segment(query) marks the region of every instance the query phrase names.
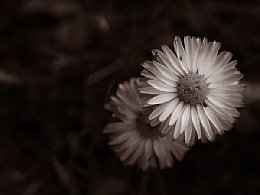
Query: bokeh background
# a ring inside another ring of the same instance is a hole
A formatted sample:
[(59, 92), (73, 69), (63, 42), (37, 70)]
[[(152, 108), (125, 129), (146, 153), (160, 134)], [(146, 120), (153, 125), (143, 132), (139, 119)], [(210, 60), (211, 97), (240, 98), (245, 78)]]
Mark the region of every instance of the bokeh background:
[[(207, 195), (222, 194), (251, 195), (260, 193), (260, 134), (259, 130), (260, 126), (260, 60), (259, 56), (260, 42), (260, 9), (258, 0), (192, 0), (161, 0), (130, 1), (110, 0), (1, 0), (0, 5), (0, 195), (131, 195), (180, 194)], [(140, 65), (145, 59), (152, 60), (151, 50), (165, 44), (171, 45), (175, 35), (207, 36), (210, 41), (216, 40), (222, 42), (221, 50), (231, 51), (239, 62), (238, 68), (244, 75), (243, 82), (248, 84), (245, 94), (245, 108), (240, 109), (241, 116), (232, 130), (219, 137), (215, 142), (207, 144), (198, 143), (188, 152), (182, 162), (176, 162), (173, 169), (142, 172), (135, 167), (124, 167), (113, 152), (107, 145), (108, 137), (102, 134), (102, 130), (110, 118), (110, 113), (104, 110), (104, 104), (115, 91), (118, 83), (138, 75), (141, 69)]]

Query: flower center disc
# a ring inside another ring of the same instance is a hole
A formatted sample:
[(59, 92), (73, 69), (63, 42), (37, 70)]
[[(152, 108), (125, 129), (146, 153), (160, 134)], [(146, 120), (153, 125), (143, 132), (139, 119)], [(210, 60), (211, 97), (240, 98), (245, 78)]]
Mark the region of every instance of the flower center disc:
[(191, 73), (186, 75), (181, 78), (180, 78), (179, 82), (177, 86), (179, 99), (183, 101), (185, 104), (189, 104), (195, 106), (195, 105), (203, 103), (204, 100), (206, 99), (208, 91), (207, 85), (203, 76), (199, 75), (195, 73)]

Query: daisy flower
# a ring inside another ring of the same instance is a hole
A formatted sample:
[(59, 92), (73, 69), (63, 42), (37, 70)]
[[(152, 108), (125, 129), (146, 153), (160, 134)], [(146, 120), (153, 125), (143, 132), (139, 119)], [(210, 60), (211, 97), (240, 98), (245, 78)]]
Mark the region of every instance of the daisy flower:
[(133, 78), (119, 85), (116, 95), (111, 97), (111, 102), (105, 107), (114, 113), (113, 115), (117, 120), (117, 122), (108, 123), (103, 132), (110, 135), (109, 145), (111, 145), (121, 161), (124, 161), (125, 165), (130, 165), (137, 164), (141, 169), (145, 170), (149, 168), (156, 168), (158, 167), (162, 169), (168, 167), (172, 167), (175, 158), (181, 160), (188, 148), (182, 141), (178, 140), (172, 141), (168, 135), (161, 137), (159, 130), (160, 126), (150, 126), (149, 121), (147, 118), (149, 114), (149, 109), (143, 109), (139, 93), (138, 87), (141, 82), (139, 79)]
[(185, 142), (191, 145), (195, 141), (194, 136), (204, 142), (208, 140), (213, 141), (217, 134), (223, 134), (224, 130), (229, 130), (239, 115), (237, 108), (243, 106), (242, 100), (243, 98), (242, 92), (244, 85), (238, 82), (243, 76), (236, 68), (237, 61), (230, 61), (232, 57), (232, 53), (225, 51), (219, 53), (220, 43), (216, 42), (208, 42), (206, 38), (203, 39), (185, 36), (183, 45), (181, 39), (177, 36), (174, 40), (174, 52), (166, 45), (162, 45), (162, 50), (153, 50), (154, 60), (145, 62), (143, 64), (144, 69), (141, 74), (146, 78), (146, 83), (140, 88), (140, 92), (145, 95), (147, 100), (144, 106), (151, 106), (155, 107), (149, 117), (150, 121), (156, 121), (164, 123), (164, 128), (161, 128), (161, 134), (171, 131), (173, 139), (177, 139), (182, 134), (185, 138)]

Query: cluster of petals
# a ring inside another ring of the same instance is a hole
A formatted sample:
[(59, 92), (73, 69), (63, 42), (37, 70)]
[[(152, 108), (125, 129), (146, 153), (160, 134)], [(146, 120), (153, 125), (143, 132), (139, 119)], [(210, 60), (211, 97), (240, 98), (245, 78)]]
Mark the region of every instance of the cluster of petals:
[[(156, 125), (160, 123), (162, 127), (160, 130), (162, 135), (170, 133), (173, 139), (177, 139), (183, 135), (186, 143), (192, 145), (196, 139), (200, 139), (204, 142), (211, 141), (215, 139), (216, 134), (223, 134), (225, 130), (230, 130), (239, 115), (237, 108), (243, 106), (243, 97), (242, 92), (245, 86), (239, 82), (243, 75), (236, 69), (237, 61), (231, 60), (232, 54), (226, 51), (219, 52), (220, 46), (220, 42), (208, 42), (207, 38), (202, 39), (193, 37), (185, 36), (183, 45), (181, 37), (175, 37), (173, 44), (174, 48), (172, 51), (168, 46), (163, 45), (161, 50), (153, 50), (154, 60), (143, 62), (144, 69), (141, 74), (145, 79), (144, 84), (140, 87), (140, 91), (146, 101), (143, 106), (147, 107), (151, 106), (154, 110), (149, 114), (149, 119), (152, 125)], [(202, 84), (207, 88), (200, 91)], [(181, 81), (187, 81), (184, 87)], [(192, 89), (189, 92), (189, 84)], [(198, 87), (195, 91), (194, 86)], [(195, 82), (201, 82), (196, 85)]]

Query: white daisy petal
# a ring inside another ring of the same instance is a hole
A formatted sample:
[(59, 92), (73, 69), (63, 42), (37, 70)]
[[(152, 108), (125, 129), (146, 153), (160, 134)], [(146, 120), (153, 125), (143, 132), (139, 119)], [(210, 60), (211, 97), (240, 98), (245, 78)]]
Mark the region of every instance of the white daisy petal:
[(178, 95), (175, 93), (168, 93), (164, 94), (161, 94), (156, 96), (152, 98), (148, 101), (148, 104), (152, 105), (159, 104), (166, 102), (176, 97)]
[(198, 53), (200, 45), (200, 43), (198, 43), (196, 38), (194, 37), (192, 37), (191, 49), (192, 49), (190, 56), (191, 54), (191, 72), (196, 72), (196, 71), (198, 67), (197, 63)]
[(198, 68), (197, 66), (197, 71), (200, 75), (204, 75), (205, 73), (206, 67), (204, 66), (207, 66), (206, 62), (206, 58), (208, 54), (208, 49), (207, 51), (208, 47), (208, 42), (206, 38), (205, 37), (201, 43), (200, 47), (198, 49), (198, 55), (197, 64)]
[(176, 88), (164, 83), (160, 82), (161, 81), (152, 80), (148, 80), (147, 83), (148, 83), (155, 88), (162, 91), (169, 92), (177, 92), (177, 89)]
[(181, 133), (180, 134), (181, 129), (181, 125), (182, 119), (181, 121), (183, 113), (184, 112), (182, 112), (184, 108), (183, 106), (182, 109), (180, 113), (179, 118), (178, 117), (175, 125), (175, 127), (172, 137), (173, 135), (173, 139), (175, 139), (179, 138), (179, 137)]
[(167, 104), (162, 104), (155, 108), (149, 116), (149, 120), (152, 120), (157, 117), (162, 113), (163, 113), (164, 110), (168, 104), (166, 103)]
[(155, 61), (153, 62), (156, 67), (165, 77), (161, 78), (158, 79), (162, 79), (160, 80), (165, 79), (169, 82), (169, 85), (177, 86), (175, 84), (179, 79), (179, 77), (174, 74), (171, 73), (168, 68), (167, 68), (159, 63)]
[(156, 118), (150, 121), (150, 126), (153, 127), (157, 126), (160, 122), (158, 118)]
[(180, 99), (176, 98), (172, 100), (166, 108), (164, 112), (163, 112), (159, 118), (160, 121), (164, 121), (172, 112), (176, 107), (179, 101), (179, 100)]
[(213, 138), (214, 140), (214, 135), (209, 122), (207, 117), (201, 105), (197, 105), (197, 109), (198, 113), (202, 126), (203, 126), (207, 137), (212, 140)]
[(164, 57), (166, 56), (158, 49), (152, 49), (151, 51), (153, 55), (154, 59), (155, 60), (160, 63), (165, 65), (165, 60), (166, 60), (168, 59)]
[(142, 93), (149, 94), (158, 94), (156, 95), (161, 94), (166, 93), (164, 92), (159, 90), (153, 87), (143, 87), (145, 88), (140, 88), (140, 92)]
[(229, 110), (233, 110), (235, 106), (236, 108), (236, 106), (239, 107), (241, 105), (240, 102), (237, 102), (233, 101), (235, 102), (228, 101), (223, 97), (215, 96), (211, 95), (207, 97), (209, 98), (208, 99), (220, 107), (222, 107)]
[(144, 69), (143, 71), (142, 69), (141, 75), (149, 79), (156, 80), (158, 80), (158, 78), (148, 71)]
[(191, 116), (190, 109), (191, 109), (190, 105), (184, 105), (184, 107), (182, 119), (180, 133), (182, 134), (190, 121), (190, 116), (191, 118), (190, 114)]
[(190, 36), (185, 36), (184, 39), (185, 54), (186, 54), (185, 58), (186, 60), (187, 66), (189, 70), (190, 73), (191, 70), (191, 54), (192, 56), (191, 52), (192, 52), (191, 40)]
[(223, 51), (225, 52), (222, 52), (217, 56), (215, 64), (213, 68), (207, 71), (207, 74), (205, 76), (206, 78), (210, 76), (219, 69), (227, 64), (228, 64), (228, 63), (232, 57), (232, 54), (229, 52)]
[(234, 117), (238, 117), (239, 115), (237, 114), (239, 114), (236, 110), (236, 109), (232, 111), (224, 109), (218, 106), (211, 101), (209, 100), (206, 101), (207, 105), (208, 105), (215, 111), (223, 118), (227, 119), (228, 120), (232, 123), (234, 123), (235, 122)]
[(181, 62), (177, 59), (175, 55), (172, 51), (168, 46), (163, 45), (162, 48), (162, 49), (164, 52), (168, 57), (171, 63), (169, 64), (167, 64), (169, 69), (173, 71), (179, 76), (183, 75), (184, 73), (185, 75), (185, 70), (182, 66)]
[[(183, 73), (180, 67), (179, 61), (178, 60), (174, 54), (172, 53), (168, 53), (164, 54), (162, 51), (158, 50), (156, 50), (157, 56), (158, 54), (161, 59), (163, 63), (166, 67), (172, 71), (174, 72), (172, 73), (177, 75), (175, 76), (181, 76)], [(170, 49), (166, 47), (168, 46), (162, 46), (163, 49), (168, 52), (169, 50)], [(171, 55), (171, 57), (167, 56), (170, 55)], [(166, 55), (167, 54), (169, 55)]]
[(220, 134), (222, 131), (222, 126), (218, 119), (213, 111), (210, 107), (204, 107), (204, 110), (207, 116), (211, 122), (215, 127), (218, 131)]
[(149, 71), (150, 73), (151, 74), (155, 76), (157, 80), (161, 80), (159, 79), (163, 77), (163, 75), (158, 69), (154, 67), (153, 62), (147, 61), (142, 64), (142, 65), (145, 69)]
[(175, 51), (177, 55), (178, 58), (181, 59), (185, 56), (185, 51), (183, 47), (181, 38), (178, 36), (176, 36), (174, 40), (174, 45)]
[(223, 127), (223, 130), (227, 131), (231, 129), (233, 125), (232, 122), (231, 123), (228, 119), (224, 118), (219, 118), (219, 120)]
[(205, 66), (205, 70), (204, 71), (207, 76), (208, 71), (209, 73), (211, 69), (214, 68), (216, 59), (217, 58), (217, 54), (220, 47), (220, 44), (215, 41), (214, 42), (208, 43), (208, 53), (205, 57), (205, 64), (207, 64), (209, 65)]
[(243, 97), (243, 94), (240, 93), (242, 92), (238, 89), (240, 88), (234, 89), (226, 87), (222, 87), (224, 88), (216, 88), (212, 89), (214, 88), (209, 89), (208, 93), (211, 95), (219, 95), (217, 94), (226, 95), (230, 95), (239, 96)]
[(198, 139), (201, 139), (201, 128), (199, 120), (198, 113), (196, 108), (192, 106), (191, 109), (191, 116), (192, 122), (195, 128), (196, 132), (198, 136)]
[(188, 144), (186, 145), (191, 146), (193, 146), (194, 145), (196, 140), (197, 140), (197, 135), (194, 129), (193, 123), (192, 125), (191, 123), (192, 128), (191, 126), (191, 137)]
[(185, 143), (190, 146), (191, 144), (192, 146), (192, 142), (191, 139), (193, 131), (192, 126), (192, 124), (190, 120), (189, 119), (188, 126), (187, 124), (186, 129), (184, 133), (185, 133)]
[(182, 70), (183, 70), (185, 74), (188, 74), (189, 70), (188, 68), (188, 64), (184, 63), (188, 60), (185, 58), (186, 54), (186, 53), (183, 47), (182, 42), (180, 38), (181, 37), (176, 36), (174, 40), (174, 45), (175, 51), (180, 62)]
[(182, 101), (180, 101), (172, 113), (169, 123), (170, 126), (173, 126), (178, 118), (180, 117), (180, 114), (182, 114), (181, 111), (183, 107), (183, 105), (184, 105)]

